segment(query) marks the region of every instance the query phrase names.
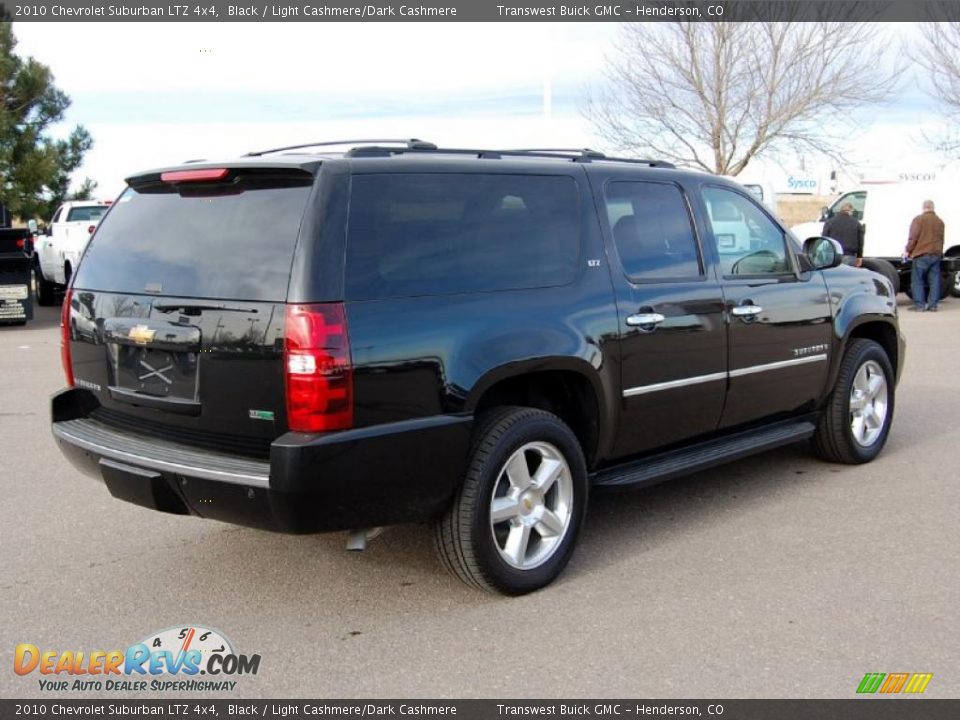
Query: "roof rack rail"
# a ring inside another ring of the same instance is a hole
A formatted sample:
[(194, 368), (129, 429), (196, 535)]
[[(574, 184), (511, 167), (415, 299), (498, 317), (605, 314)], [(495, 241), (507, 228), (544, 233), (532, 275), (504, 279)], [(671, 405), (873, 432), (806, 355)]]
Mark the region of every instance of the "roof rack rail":
[(325, 141), (287, 146), (258, 151), (247, 152), (243, 157), (252, 157), (286, 151), (315, 147), (325, 147), (343, 145), (365, 145), (369, 143), (394, 143), (404, 145), (406, 149), (419, 150), (436, 150), (437, 146), (432, 143), (415, 138), (409, 139), (369, 139)]
[(439, 148), (429, 143), (409, 144), (405, 147), (365, 146), (354, 147), (345, 153), (345, 157), (386, 157), (419, 152), (431, 154), (464, 155), (472, 155), (479, 159), (501, 159), (505, 157), (524, 157), (569, 160), (573, 162), (590, 162), (596, 160), (640, 164), (651, 167), (673, 169), (674, 165), (666, 161), (647, 159), (609, 157), (602, 153), (588, 148), (568, 149), (508, 149), (504, 150), (492, 149)]
[(599, 159), (607, 159), (604, 153), (587, 148), (524, 148), (522, 149), (513, 149), (501, 152), (518, 153), (528, 153), (532, 154), (536, 153), (557, 154), (579, 154), (582, 158)]

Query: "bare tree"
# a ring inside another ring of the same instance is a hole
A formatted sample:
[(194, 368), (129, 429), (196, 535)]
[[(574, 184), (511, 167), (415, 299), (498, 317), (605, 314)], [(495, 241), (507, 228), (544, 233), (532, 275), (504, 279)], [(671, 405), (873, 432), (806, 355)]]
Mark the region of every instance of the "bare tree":
[(875, 23), (848, 22), (676, 22), (630, 24), (623, 26), (605, 68), (606, 85), (592, 94), (585, 111), (605, 140), (624, 151), (646, 154), (719, 174), (738, 175), (756, 156), (789, 147), (800, 152), (811, 150), (837, 156), (841, 143), (840, 128), (853, 111), (888, 98), (899, 70), (886, 60), (884, 46), (877, 42), (880, 29)]
[(960, 110), (960, 22), (927, 22), (922, 24), (921, 31), (922, 40), (914, 49), (911, 55), (923, 72), (926, 89), (942, 106), (944, 110), (951, 113)]
[(924, 22), (921, 27), (921, 41), (914, 46), (910, 54), (921, 74), (920, 84), (938, 103), (946, 121), (943, 132), (925, 136), (928, 143), (938, 149), (955, 152), (960, 148), (960, 140), (957, 136), (960, 126), (956, 114), (960, 109), (960, 22), (931, 22)]

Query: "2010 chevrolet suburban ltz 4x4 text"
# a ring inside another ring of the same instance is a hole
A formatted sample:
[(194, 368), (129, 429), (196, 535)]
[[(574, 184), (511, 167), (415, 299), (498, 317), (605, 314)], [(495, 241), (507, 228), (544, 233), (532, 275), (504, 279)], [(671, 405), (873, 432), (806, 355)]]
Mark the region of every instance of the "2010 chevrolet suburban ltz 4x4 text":
[[(862, 463), (877, 457), (888, 436), (904, 354), (892, 288), (882, 275), (840, 265), (841, 249), (826, 237), (799, 243), (750, 194), (731, 181), (654, 162), (610, 160), (595, 152), (443, 150), (419, 141), (391, 145), (383, 141), (338, 153), (308, 152), (311, 146), (256, 153), (228, 163), (197, 163), (135, 175), (105, 217), (86, 250), (63, 307), (63, 361), (69, 387), (52, 399), (53, 432), (65, 456), (121, 499), (159, 510), (293, 533), (358, 529), (412, 521), (431, 521), (442, 562), (467, 583), (512, 595), (538, 589), (556, 577), (572, 555), (592, 486), (643, 485), (809, 437), (817, 454), (833, 462)], [(86, 332), (72, 331), (79, 306)]]

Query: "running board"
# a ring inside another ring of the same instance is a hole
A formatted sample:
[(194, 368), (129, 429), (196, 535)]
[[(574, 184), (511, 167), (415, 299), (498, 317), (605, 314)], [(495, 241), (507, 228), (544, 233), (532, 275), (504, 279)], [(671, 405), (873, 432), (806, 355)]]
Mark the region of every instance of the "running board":
[(815, 432), (815, 423), (805, 420), (795, 420), (700, 443), (691, 447), (675, 450), (600, 470), (591, 476), (591, 483), (595, 486), (635, 487), (654, 484), (661, 481), (709, 468), (781, 446), (807, 439)]

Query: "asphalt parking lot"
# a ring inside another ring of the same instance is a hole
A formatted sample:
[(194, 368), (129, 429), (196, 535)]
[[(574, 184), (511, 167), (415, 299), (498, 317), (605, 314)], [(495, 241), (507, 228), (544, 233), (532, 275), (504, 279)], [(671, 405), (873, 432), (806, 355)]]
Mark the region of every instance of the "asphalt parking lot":
[(15, 644), (29, 642), (48, 649), (119, 650), (162, 628), (195, 623), (223, 630), (240, 652), (261, 654), (259, 674), (239, 680), (235, 697), (657, 697), (662, 698), (851, 697), (865, 672), (933, 672), (926, 697), (959, 697), (960, 597), (960, 388), (956, 382), (960, 345), (960, 300), (949, 299), (938, 314), (901, 313), (909, 348), (889, 444), (876, 463), (855, 467), (822, 464), (800, 445), (645, 490), (594, 496), (578, 553), (557, 584), (519, 600), (498, 598), (469, 589), (443, 573), (424, 526), (391, 528), (362, 554), (346, 553), (343, 535), (291, 537), (152, 512), (111, 499), (103, 486), (76, 473), (57, 452), (48, 427), (48, 396), (62, 385), (56, 310), (44, 307), (26, 328), (0, 327), (0, 454), (2, 470), (0, 696), (40, 697), (36, 674), (20, 678), (11, 669)]

